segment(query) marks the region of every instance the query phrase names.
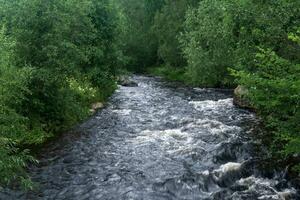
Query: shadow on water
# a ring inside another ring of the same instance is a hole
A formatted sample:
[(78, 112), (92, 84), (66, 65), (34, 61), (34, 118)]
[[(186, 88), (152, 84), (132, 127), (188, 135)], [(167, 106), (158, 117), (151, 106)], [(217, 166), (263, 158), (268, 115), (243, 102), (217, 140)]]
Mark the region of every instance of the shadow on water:
[(100, 111), (72, 132), (65, 134), (58, 140), (43, 148), (39, 157), (41, 164), (30, 168), (31, 177), (40, 185), (36, 191), (26, 193), (8, 190), (0, 194), (0, 198), (7, 199), (89, 199), (114, 200), (125, 199), (144, 200), (174, 199), (195, 200), (258, 199), (264, 200), (283, 199), (299, 199), (299, 192), (286, 180), (285, 172), (276, 172), (269, 169), (264, 171), (260, 166), (263, 161), (261, 156), (264, 152), (259, 141), (253, 138), (258, 122), (254, 114), (248, 111), (237, 108), (233, 105), (232, 91), (226, 90), (190, 88), (177, 86), (172, 88), (159, 79), (139, 76), (132, 78), (138, 83), (139, 87), (120, 87), (112, 97), (107, 107)]

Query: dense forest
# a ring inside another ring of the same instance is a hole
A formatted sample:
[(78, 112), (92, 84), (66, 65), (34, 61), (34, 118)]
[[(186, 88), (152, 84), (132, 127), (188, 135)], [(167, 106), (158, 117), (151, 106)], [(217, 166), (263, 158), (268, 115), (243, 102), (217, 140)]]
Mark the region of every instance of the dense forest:
[[(17, 181), (26, 188), (31, 188), (32, 183), (26, 172), (26, 164), (36, 162), (30, 151), (31, 147), (42, 144), (56, 134), (63, 132), (90, 115), (90, 105), (94, 102), (105, 101), (115, 90), (118, 77), (129, 72), (157, 75), (172, 81), (179, 81), (187, 85), (199, 87), (234, 88), (240, 85), (244, 90), (240, 95), (262, 119), (272, 156), (278, 160), (298, 160), (300, 151), (300, 1), (294, 0), (167, 0), (0, 0), (0, 170), (0, 183), (5, 186)], [(300, 171), (299, 162), (288, 163), (293, 171)]]

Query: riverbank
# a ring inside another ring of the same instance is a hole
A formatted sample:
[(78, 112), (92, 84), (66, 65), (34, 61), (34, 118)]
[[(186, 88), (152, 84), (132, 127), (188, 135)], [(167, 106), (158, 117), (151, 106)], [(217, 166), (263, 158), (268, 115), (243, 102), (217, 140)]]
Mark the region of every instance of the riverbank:
[[(15, 107), (16, 110), (11, 110), (11, 112), (5, 113), (6, 109), (9, 111), (6, 107), (10, 106), (9, 102), (5, 102), (1, 104), (0, 121), (1, 122), (0, 131), (1, 135), (0, 140), (0, 151), (1, 155), (0, 164), (0, 182), (2, 186), (17, 187), (21, 186), (24, 190), (33, 189), (35, 184), (28, 175), (27, 166), (33, 164), (38, 164), (36, 157), (44, 146), (58, 140), (62, 134), (68, 131), (77, 124), (81, 123), (90, 117), (99, 109), (104, 106), (102, 102), (106, 102), (108, 98), (112, 95), (116, 88), (116, 84), (113, 80), (110, 86), (100, 88), (94, 87), (89, 82), (81, 82), (71, 78), (68, 82), (67, 90), (60, 91), (54, 98), (63, 97), (66, 99), (60, 101), (58, 105), (49, 103), (58, 101), (55, 99), (45, 99), (43, 104), (39, 105), (38, 110), (33, 109), (37, 107), (25, 108), (21, 108), (22, 106)], [(17, 117), (12, 111), (24, 110), (31, 109), (35, 115), (29, 115), (19, 111)], [(38, 114), (42, 111), (48, 110), (42, 115), (47, 114), (44, 118)], [(3, 99), (4, 94), (0, 93), (0, 103)], [(15, 120), (12, 124), (7, 120)], [(3, 85), (3, 91), (5, 91), (6, 85)]]

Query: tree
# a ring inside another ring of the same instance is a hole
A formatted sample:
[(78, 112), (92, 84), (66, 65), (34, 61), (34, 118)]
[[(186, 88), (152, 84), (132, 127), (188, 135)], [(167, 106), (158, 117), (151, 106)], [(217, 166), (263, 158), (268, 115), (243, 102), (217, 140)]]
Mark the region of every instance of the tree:
[(231, 15), (226, 12), (230, 5), (225, 1), (216, 0), (210, 1), (203, 0), (197, 9), (190, 9), (187, 14), (185, 24), (185, 31), (181, 39), (184, 53), (188, 63), (187, 74), (190, 79), (192, 84), (209, 87), (216, 87), (230, 84), (230, 77), (227, 68), (233, 66), (234, 54), (234, 38), (232, 37), (233, 27), (233, 23)]
[(84, 1), (76, 0), (13, 0), (9, 1), (1, 1), (0, 14), (1, 25), (5, 26), (0, 35), (0, 145), (0, 184), (8, 184), (15, 181), (22, 182), (27, 188), (31, 186), (24, 169), (28, 161), (34, 161), (27, 150), (21, 150), (26, 146), (43, 143), (46, 139), (57, 133), (65, 130), (89, 115), (89, 108), (91, 103), (97, 101), (103, 101), (115, 90), (115, 77), (118, 72), (118, 67), (122, 65), (122, 53), (118, 46), (118, 27), (119, 19), (113, 3), (108, 0), (88, 0)]
[(119, 0), (118, 3), (121, 12), (124, 17), (125, 21), (125, 31), (121, 36), (121, 40), (124, 44), (123, 47), (123, 51), (129, 60), (127, 65), (129, 69), (139, 71), (143, 71), (147, 67), (151, 66), (157, 63), (157, 40), (151, 28), (152, 27), (155, 14), (160, 8), (163, 3), (163, 0), (157, 1), (135, 0)]
[(198, 3), (198, 0), (181, 0), (175, 1), (167, 0), (164, 5), (156, 14), (153, 26), (153, 30), (158, 40), (158, 56), (165, 64), (176, 67), (182, 67), (186, 65), (186, 60), (184, 59), (182, 50), (179, 42), (179, 38), (180, 34), (183, 30), (184, 21), (187, 9), (194, 6)]

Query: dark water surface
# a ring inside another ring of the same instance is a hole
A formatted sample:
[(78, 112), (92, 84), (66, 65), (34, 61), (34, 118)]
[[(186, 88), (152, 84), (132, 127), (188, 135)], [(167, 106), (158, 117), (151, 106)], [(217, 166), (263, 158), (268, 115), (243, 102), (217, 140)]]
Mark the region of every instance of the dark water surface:
[(284, 172), (267, 176), (258, 169), (257, 149), (258, 143), (253, 139), (254, 131), (257, 121), (254, 114), (235, 107), (232, 100), (231, 91), (207, 89), (191, 89), (180, 87), (170, 87), (165, 83), (155, 78), (137, 76), (133, 78), (139, 85), (138, 87), (120, 87), (112, 97), (107, 107), (99, 112), (77, 128), (73, 133), (67, 133), (60, 139), (42, 150), (39, 166), (30, 168), (32, 179), (40, 184), (36, 192), (25, 193), (14, 191), (8, 191), (0, 193), (0, 198), (7, 199), (49, 199), (58, 200), (62, 199), (75, 200), (87, 199), (96, 200), (174, 200), (230, 199), (237, 200), (242, 199), (249, 200), (258, 199), (262, 200), (289, 199), (296, 199), (297, 191), (284, 180)]

